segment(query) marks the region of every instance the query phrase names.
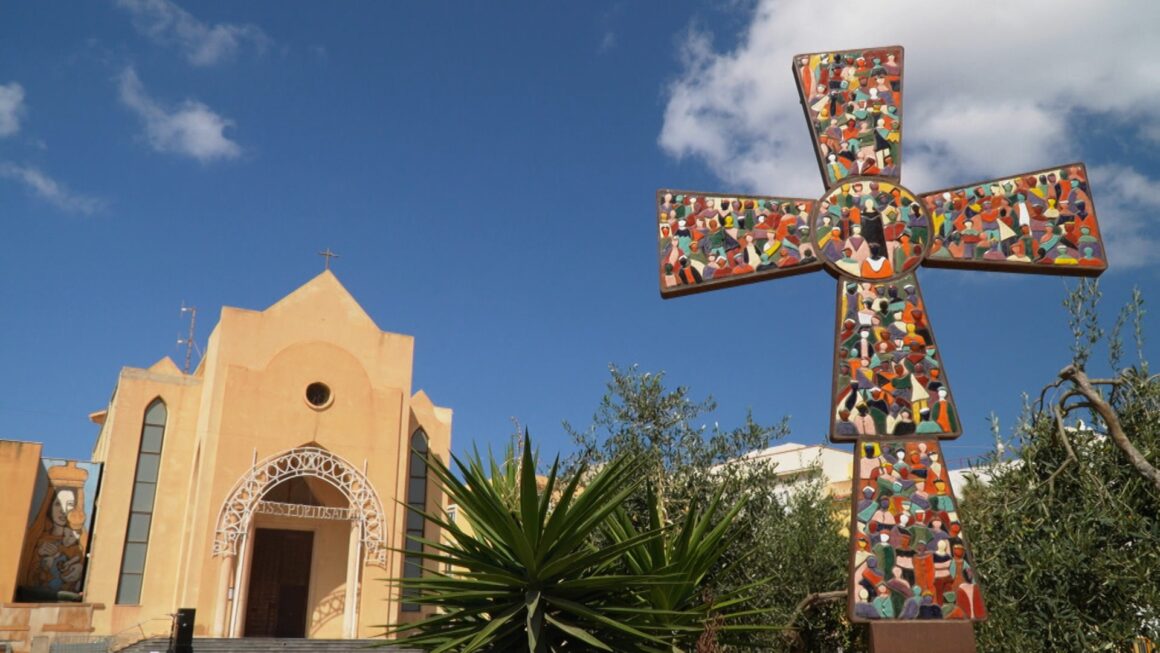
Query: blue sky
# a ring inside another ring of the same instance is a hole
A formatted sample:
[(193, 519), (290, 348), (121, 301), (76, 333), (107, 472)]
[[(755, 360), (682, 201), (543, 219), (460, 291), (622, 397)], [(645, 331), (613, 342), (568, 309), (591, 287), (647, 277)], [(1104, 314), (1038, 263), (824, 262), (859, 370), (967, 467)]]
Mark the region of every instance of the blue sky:
[[(722, 426), (738, 423), (748, 407), (761, 422), (790, 415), (794, 441), (821, 442), (829, 397), (835, 281), (821, 273), (666, 301), (657, 295), (653, 195), (660, 186), (817, 197), (822, 191), (788, 63), (795, 52), (901, 43), (907, 48), (904, 184), (916, 191), (1002, 176), (1082, 159), (1092, 172), (1094, 202), (1109, 239), (1110, 270), (1101, 281), (1109, 321), (1135, 285), (1154, 303), (1158, 274), (1147, 258), (1160, 238), (1149, 195), (1160, 175), (1160, 132), (1149, 109), (1160, 101), (1160, 87), (1145, 31), (1158, 17), (1152, 4), (1064, 3), (1048, 11), (987, 5), (921, 7), (884, 2), (873, 17), (830, 2), (830, 14), (803, 0), (744, 3), (205, 3), (127, 0), (119, 2), (5, 4), (0, 23), (0, 217), (7, 233), (0, 261), (0, 438), (43, 441), (52, 457), (86, 457), (97, 430), (86, 415), (105, 406), (121, 366), (148, 366), (166, 354), (179, 360), (180, 305), (197, 305), (202, 343), (222, 305), (263, 309), (322, 270), (318, 249), (333, 248), (337, 275), (383, 329), (416, 335), (416, 386), (455, 411), (454, 448), (505, 442), (517, 417), (549, 453), (570, 451), (560, 420), (586, 425), (603, 391), (609, 363), (667, 372), (668, 381), (717, 398)], [(1035, 392), (1069, 360), (1062, 279), (923, 269), (920, 278), (967, 434), (946, 452), (953, 463), (990, 447), (986, 415), (993, 409), (1008, 426), (1020, 408), (1020, 392)], [(1153, 319), (1148, 328), (1155, 360), (1160, 332)], [(1115, 37), (1121, 49), (1097, 49)]]

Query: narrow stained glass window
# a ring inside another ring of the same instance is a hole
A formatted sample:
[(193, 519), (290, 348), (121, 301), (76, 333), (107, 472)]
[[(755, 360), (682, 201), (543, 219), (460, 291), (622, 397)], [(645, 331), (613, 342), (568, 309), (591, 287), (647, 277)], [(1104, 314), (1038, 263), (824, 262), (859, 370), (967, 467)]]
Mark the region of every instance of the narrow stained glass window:
[(145, 571), (149, 532), (159, 476), (162, 448), (167, 417), (167, 411), (163, 399), (157, 398), (146, 408), (139, 445), (134, 485), (116, 599), (117, 604), (139, 604)]
[[(423, 430), (419, 429), (412, 435), (410, 444), (411, 452), (409, 457), (410, 463), (408, 467), (406, 538), (403, 566), (403, 578), (416, 578), (422, 574), (422, 558), (423, 544), (413, 539), (424, 537), (425, 520), (420, 513), (426, 511), (428, 438)], [(420, 611), (420, 604), (406, 601), (402, 605), (402, 610), (406, 612)], [(415, 596), (416, 592), (410, 588), (405, 588), (403, 592), (403, 600)]]

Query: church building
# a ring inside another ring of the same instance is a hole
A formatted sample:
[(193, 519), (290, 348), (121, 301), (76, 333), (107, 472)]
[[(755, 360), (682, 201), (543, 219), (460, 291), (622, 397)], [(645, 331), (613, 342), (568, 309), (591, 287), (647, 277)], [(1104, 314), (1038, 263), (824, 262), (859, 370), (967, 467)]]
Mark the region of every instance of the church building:
[(448, 460), (452, 413), (412, 387), (413, 337), (381, 331), (330, 271), (326, 271), (263, 311), (223, 307), (196, 370), (186, 374), (166, 356), (148, 368), (122, 368), (107, 405), (88, 417), (99, 426), (90, 461), (45, 458), (38, 443), (0, 441), (0, 475), (6, 488), (0, 530), (0, 634), (17, 652), (31, 650), (35, 639), (77, 634), (112, 637), (137, 631), (143, 636), (169, 632), (169, 615), (179, 608), (196, 608), (195, 636), (348, 639), (381, 636), (383, 624), (414, 620), (424, 613), (381, 579), (419, 573), (421, 563), (407, 535), (439, 540), (438, 530), (406, 506), (437, 512), (444, 501), (425, 465), (429, 455)]

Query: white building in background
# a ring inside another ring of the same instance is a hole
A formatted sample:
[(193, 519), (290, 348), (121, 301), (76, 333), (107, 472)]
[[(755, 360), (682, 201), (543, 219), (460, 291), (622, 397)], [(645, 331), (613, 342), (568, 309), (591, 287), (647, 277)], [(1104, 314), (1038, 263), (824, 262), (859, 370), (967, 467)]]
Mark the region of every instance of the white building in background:
[(956, 500), (961, 501), (965, 490), (969, 483), (976, 482), (982, 485), (987, 485), (997, 473), (1022, 464), (1022, 460), (1010, 460), (992, 464), (983, 464), (957, 469), (948, 470), (948, 474)]
[(751, 452), (737, 459), (734, 463), (765, 462), (774, 464), (778, 487), (774, 490), (784, 498), (800, 487), (813, 480), (820, 479), (834, 502), (835, 511), (848, 512), (853, 470), (853, 452), (824, 445), (809, 445), (791, 442), (787, 442), (765, 449)]
[(969, 483), (974, 482), (980, 483), (984, 485), (988, 484), (993, 474), (993, 470), (985, 466), (971, 467), (959, 469), (948, 470), (948, 475), (954, 495), (957, 500), (961, 501), (964, 495), (965, 489)]

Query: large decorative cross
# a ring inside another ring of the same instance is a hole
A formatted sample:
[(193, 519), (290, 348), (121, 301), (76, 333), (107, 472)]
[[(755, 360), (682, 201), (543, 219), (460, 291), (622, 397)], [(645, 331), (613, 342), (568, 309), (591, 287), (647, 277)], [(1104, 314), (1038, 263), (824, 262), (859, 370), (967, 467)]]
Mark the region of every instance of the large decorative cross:
[(904, 51), (898, 46), (795, 55), (792, 65), (826, 190), (819, 200), (667, 190), (657, 191), (660, 289), (664, 298), (824, 269), (838, 279), (834, 373), (829, 438), (841, 442), (856, 442), (850, 530), (849, 614), (853, 621), (870, 623), (873, 650), (907, 650), (919, 641), (940, 651), (975, 651), (971, 622), (983, 619), (986, 613), (938, 441), (961, 436), (961, 425), (915, 272), (920, 265), (1031, 273), (1095, 276), (1106, 270), (1106, 257), (1083, 163), (1075, 163), (965, 186), (915, 194), (900, 184)]

